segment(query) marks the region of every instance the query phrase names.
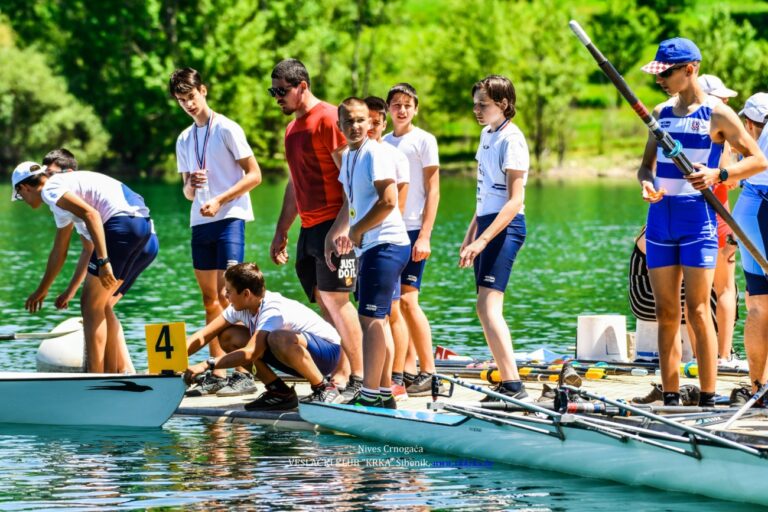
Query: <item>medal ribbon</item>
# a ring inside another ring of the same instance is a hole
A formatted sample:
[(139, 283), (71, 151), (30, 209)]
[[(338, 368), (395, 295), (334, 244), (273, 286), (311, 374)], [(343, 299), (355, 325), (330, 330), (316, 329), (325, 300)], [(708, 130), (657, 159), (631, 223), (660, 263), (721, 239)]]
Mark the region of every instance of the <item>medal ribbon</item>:
[(199, 154), (198, 146), (197, 125), (194, 126), (193, 134), (194, 138), (194, 143), (195, 155), (199, 170), (206, 169), (206, 158), (207, 148), (213, 120), (216, 113), (211, 110), (211, 114), (207, 123), (205, 135), (203, 143), (202, 154)]
[(353, 198), (354, 194), (353, 190), (352, 181), (357, 160), (364, 147), (370, 139), (366, 138), (362, 145), (358, 148), (352, 162), (351, 169), (349, 163), (349, 153), (347, 156), (347, 160), (346, 171), (347, 181), (349, 189), (349, 198), (350, 208), (352, 208)]

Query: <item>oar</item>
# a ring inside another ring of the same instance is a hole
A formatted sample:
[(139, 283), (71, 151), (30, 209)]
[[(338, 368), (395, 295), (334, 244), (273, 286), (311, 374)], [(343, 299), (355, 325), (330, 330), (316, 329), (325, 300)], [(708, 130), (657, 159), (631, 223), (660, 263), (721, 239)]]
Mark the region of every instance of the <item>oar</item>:
[(0, 334), (0, 341), (19, 340), (39, 340), (60, 337), (80, 331), (78, 330), (70, 330), (72, 331), (52, 332), (44, 333), (40, 332), (32, 333), (16, 333)]
[(768, 383), (766, 383), (723, 425), (722, 429), (727, 429), (736, 421), (748, 410), (761, 398), (768, 392)]
[[(665, 131), (661, 127), (658, 122), (633, 92), (623, 78), (614, 67), (593, 43), (579, 24), (573, 20), (569, 22), (570, 28), (590, 53), (601, 69), (627, 101), (635, 112), (643, 121), (656, 139), (667, 157), (671, 159), (683, 174), (687, 176), (695, 172), (694, 168), (691, 162), (682, 150), (682, 146)], [(746, 249), (760, 266), (765, 274), (768, 274), (768, 262), (734, 219), (728, 210), (716, 197), (710, 188), (699, 190), (705, 199), (733, 231)]]

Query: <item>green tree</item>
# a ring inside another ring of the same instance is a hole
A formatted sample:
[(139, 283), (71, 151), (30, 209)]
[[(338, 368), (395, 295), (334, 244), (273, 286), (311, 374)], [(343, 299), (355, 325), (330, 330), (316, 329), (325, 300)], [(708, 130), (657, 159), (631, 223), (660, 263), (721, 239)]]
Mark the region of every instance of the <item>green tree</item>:
[(47, 64), (43, 55), (31, 48), (19, 49), (14, 46), (11, 29), (0, 22), (0, 33), (4, 34), (0, 39), (0, 68), (3, 72), (0, 76), (0, 133), (4, 142), (0, 147), (0, 168), (11, 168), (22, 160), (40, 161), (43, 155), (53, 148), (63, 146), (73, 150), (85, 165), (91, 165), (97, 162), (106, 154), (109, 137), (92, 108), (80, 102), (67, 91), (65, 79), (55, 74)]

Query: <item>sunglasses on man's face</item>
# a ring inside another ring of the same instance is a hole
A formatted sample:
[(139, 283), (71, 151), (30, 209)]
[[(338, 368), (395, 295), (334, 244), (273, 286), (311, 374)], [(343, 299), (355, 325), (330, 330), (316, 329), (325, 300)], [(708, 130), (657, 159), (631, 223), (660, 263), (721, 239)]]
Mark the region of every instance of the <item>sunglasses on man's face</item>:
[(658, 73), (658, 75), (662, 78), (668, 78), (677, 70), (683, 68), (687, 66), (687, 64), (681, 64), (683, 65), (674, 66), (669, 68), (662, 72)]
[(295, 87), (296, 86), (290, 86), (286, 88), (282, 87), (272, 87), (268, 88), (268, 93), (269, 93), (271, 97), (283, 97), (287, 94), (289, 90)]

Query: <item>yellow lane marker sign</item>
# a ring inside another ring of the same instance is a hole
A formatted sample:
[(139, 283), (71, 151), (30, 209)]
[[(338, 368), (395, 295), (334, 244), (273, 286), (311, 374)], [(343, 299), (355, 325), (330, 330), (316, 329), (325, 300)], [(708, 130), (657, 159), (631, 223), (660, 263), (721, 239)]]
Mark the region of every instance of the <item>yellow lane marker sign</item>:
[(166, 370), (170, 370), (174, 372), (184, 372), (188, 366), (188, 359), (186, 347), (186, 331), (184, 322), (175, 322), (171, 323), (151, 324), (145, 325), (145, 330), (149, 370), (149, 374), (159, 374)]

